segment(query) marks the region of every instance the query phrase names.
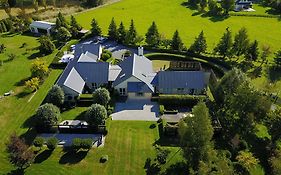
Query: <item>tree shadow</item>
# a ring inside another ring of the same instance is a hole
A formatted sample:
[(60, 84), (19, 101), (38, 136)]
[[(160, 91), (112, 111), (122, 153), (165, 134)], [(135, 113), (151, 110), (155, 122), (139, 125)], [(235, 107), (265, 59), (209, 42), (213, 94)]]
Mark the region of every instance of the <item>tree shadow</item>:
[(86, 111), (81, 112), (75, 119), (78, 120), (85, 120), (85, 115)]
[(191, 3), (186, 2), (182, 2), (181, 5), (192, 10), (198, 10), (197, 6), (193, 5), (189, 4)]
[(30, 116), (30, 117), (26, 119), (22, 125), (23, 128), (28, 128), (35, 127), (36, 123), (36, 117), (37, 116), (34, 115)]
[(51, 155), (53, 151), (48, 149), (45, 150), (36, 156), (34, 160), (34, 163), (37, 164), (41, 163), (48, 159)]
[(31, 94), (32, 93), (25, 91), (23, 91), (17, 94), (16, 95), (17, 98), (20, 99), (18, 98), (23, 98)]
[(33, 128), (29, 128), (27, 132), (26, 132), (19, 136), (22, 138), (24, 138), (26, 144), (31, 145), (32, 145), (33, 141), (35, 138), (37, 134), (36, 130)]
[[(28, 55), (28, 59), (30, 59), (30, 60), (42, 57), (47, 56), (43, 54), (39, 51), (39, 52), (34, 53), (29, 56)], [(34, 49), (35, 49), (35, 48), (34, 47)], [(37, 48), (36, 47), (36, 49), (37, 49)]]
[(5, 38), (6, 37), (13, 37), (17, 35), (21, 35), (18, 33), (12, 33), (8, 32), (8, 33), (1, 34), (1, 37)]
[(174, 164), (173, 164), (166, 169), (164, 173), (163, 171), (163, 175), (184, 175), (188, 174), (187, 164), (183, 162), (178, 162)]
[(156, 128), (156, 124), (152, 124), (148, 127), (151, 129), (152, 129)]
[(23, 78), (23, 79), (19, 81), (14, 84), (16, 86), (22, 86), (26, 83), (24, 82), (28, 80), (32, 77), (26, 77), (28, 78)]
[(88, 153), (88, 151), (81, 150), (77, 152), (73, 151), (68, 151), (60, 158), (59, 163), (62, 164), (74, 164), (78, 163), (84, 159)]
[(9, 175), (24, 175), (25, 173), (24, 174), (24, 169), (14, 169), (16, 170), (12, 170), (8, 173), (6, 174)]
[(146, 174), (149, 175), (155, 175), (159, 173), (161, 169), (157, 163), (153, 163), (151, 162), (151, 158), (147, 158), (145, 162), (144, 169), (146, 169)]
[(274, 67), (275, 66), (270, 66), (269, 68), (268, 66), (267, 74), (268, 78), (271, 82), (275, 82), (281, 80), (281, 71)]
[(220, 22), (225, 20), (229, 18), (231, 16), (227, 15), (228, 16), (224, 15), (212, 15), (208, 12), (204, 13), (200, 16), (204, 18), (209, 18), (210, 21), (215, 22)]

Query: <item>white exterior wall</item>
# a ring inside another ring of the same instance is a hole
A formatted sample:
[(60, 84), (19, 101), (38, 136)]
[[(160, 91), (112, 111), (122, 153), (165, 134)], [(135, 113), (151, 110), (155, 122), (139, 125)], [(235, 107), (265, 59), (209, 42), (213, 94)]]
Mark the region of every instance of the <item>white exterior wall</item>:
[(127, 79), (121, 83), (114, 87), (114, 89), (116, 89), (119, 93), (119, 89), (121, 88), (125, 88), (125, 96), (127, 96), (128, 95), (127, 90), (127, 83), (130, 82), (141, 82), (141, 81), (133, 76), (131, 76), (131, 77)]
[(128, 99), (151, 99), (152, 95), (151, 93), (144, 93), (143, 96), (137, 96), (137, 94), (135, 93), (128, 93)]

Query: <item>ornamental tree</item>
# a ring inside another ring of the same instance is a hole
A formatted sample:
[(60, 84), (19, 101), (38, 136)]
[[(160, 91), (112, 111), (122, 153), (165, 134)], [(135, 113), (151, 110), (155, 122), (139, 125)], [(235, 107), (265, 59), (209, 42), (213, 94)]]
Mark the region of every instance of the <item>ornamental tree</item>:
[(109, 103), (110, 99), (110, 95), (109, 91), (105, 88), (98, 88), (98, 90), (97, 88), (93, 94), (94, 103), (100, 104), (104, 106), (105, 106)]
[(52, 104), (48, 103), (46, 103), (38, 108), (36, 112), (35, 116), (37, 120), (37, 125), (40, 126), (48, 127), (52, 125), (54, 125), (58, 123), (60, 119), (60, 112), (59, 108)]
[(98, 127), (96, 126), (100, 125), (104, 124), (107, 117), (107, 112), (105, 107), (99, 104), (93, 104), (88, 110), (87, 112), (86, 110), (85, 118), (86, 116), (86, 120), (91, 126)]

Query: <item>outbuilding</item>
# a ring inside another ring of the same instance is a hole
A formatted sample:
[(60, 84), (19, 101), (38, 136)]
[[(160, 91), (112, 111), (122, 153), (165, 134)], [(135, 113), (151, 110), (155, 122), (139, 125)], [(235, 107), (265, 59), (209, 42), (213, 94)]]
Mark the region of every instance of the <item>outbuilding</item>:
[(44, 21), (33, 21), (30, 25), (30, 30), (32, 33), (41, 34), (45, 34), (49, 35), (54, 31), (56, 24), (54, 23), (52, 23)]

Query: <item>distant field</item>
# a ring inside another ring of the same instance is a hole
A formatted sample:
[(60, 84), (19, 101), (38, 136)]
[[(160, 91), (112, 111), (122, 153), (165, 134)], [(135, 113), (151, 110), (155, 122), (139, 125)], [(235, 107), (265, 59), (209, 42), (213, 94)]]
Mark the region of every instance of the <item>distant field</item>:
[[(260, 45), (267, 44), (271, 46), (273, 51), (275, 51), (280, 48), (281, 38), (281, 22), (276, 18), (246, 17), (231, 17), (225, 20), (207, 17), (201, 17), (200, 15), (196, 15), (196, 11), (191, 10), (181, 5), (185, 1), (181, 0), (141, 0), (143, 1), (135, 0), (122, 0), (122, 1), (105, 7), (77, 14), (76, 16), (79, 22), (89, 30), (92, 18), (96, 18), (103, 30), (103, 34), (107, 34), (108, 26), (112, 17), (115, 17), (118, 24), (123, 21), (128, 29), (130, 20), (134, 19), (138, 32), (143, 35), (145, 34), (152, 21), (156, 21), (160, 32), (170, 38), (175, 30), (178, 29), (185, 44), (189, 47), (194, 40), (194, 37), (198, 35), (201, 30), (204, 30), (207, 38), (209, 49), (213, 48), (227, 27), (231, 28), (233, 32), (237, 32), (242, 26), (247, 28), (251, 39), (256, 39), (260, 41)], [(263, 14), (265, 10), (258, 6), (256, 14), (261, 8)]]

